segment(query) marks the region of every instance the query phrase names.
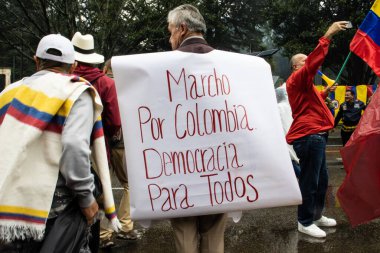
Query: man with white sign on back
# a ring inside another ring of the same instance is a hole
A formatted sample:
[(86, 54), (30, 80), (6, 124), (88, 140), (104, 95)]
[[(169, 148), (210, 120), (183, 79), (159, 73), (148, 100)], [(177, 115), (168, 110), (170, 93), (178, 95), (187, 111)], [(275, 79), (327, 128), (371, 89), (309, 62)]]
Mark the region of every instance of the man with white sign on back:
[[(202, 35), (206, 29), (203, 18), (197, 9), (188, 5), (182, 5), (169, 13), (168, 22), (171, 35), (170, 42), (175, 51), (112, 57), (112, 65), (120, 106), (124, 137), (129, 140), (125, 145), (131, 196), (131, 219), (149, 224), (151, 220), (171, 218), (176, 237), (175, 242), (178, 252), (224, 252), (225, 213), (237, 213), (244, 210), (299, 204), (301, 200), (299, 188), (294, 174), (281, 127), (281, 123), (276, 104), (270, 65), (261, 58), (240, 54), (216, 50), (208, 46)], [(261, 109), (264, 103), (266, 107), (266, 113)]]
[[(198, 233), (200, 236), (200, 252), (224, 252), (224, 233), (227, 214), (214, 214), (212, 215), (207, 215), (188, 217), (184, 217), (171, 219), (171, 223), (174, 230), (174, 235), (175, 245), (177, 252), (198, 252)], [(208, 45), (203, 36), (206, 31), (206, 25), (204, 20), (198, 9), (192, 5), (184, 4), (170, 11), (168, 15), (168, 29), (171, 35), (169, 41), (173, 50), (178, 50), (184, 52), (198, 53), (201, 54), (210, 52), (214, 49)]]

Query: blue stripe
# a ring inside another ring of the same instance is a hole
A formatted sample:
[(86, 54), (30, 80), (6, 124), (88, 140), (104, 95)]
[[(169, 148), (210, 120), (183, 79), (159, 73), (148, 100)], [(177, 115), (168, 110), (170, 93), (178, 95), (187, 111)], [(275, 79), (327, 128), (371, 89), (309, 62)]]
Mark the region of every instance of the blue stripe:
[(42, 218), (34, 216), (27, 215), (23, 214), (18, 214), (12, 213), (0, 212), (0, 218), (1, 216), (12, 217), (18, 217), (30, 220), (43, 221), (47, 220), (45, 219), (47, 218)]
[(52, 118), (52, 123), (55, 123), (61, 126), (63, 126), (66, 120), (66, 117), (58, 115), (55, 115), (53, 119)]
[(53, 117), (51, 114), (40, 111), (32, 107), (30, 107), (22, 103), (18, 100), (17, 99), (13, 99), (13, 100), (11, 103), (12, 107), (16, 108), (16, 109), (24, 114), (40, 120), (46, 122), (50, 122)]
[(99, 129), (103, 128), (102, 123), (101, 121), (96, 121), (93, 128), (93, 131), (95, 131)]
[(351, 86), (351, 90), (355, 93), (355, 98), (353, 99), (357, 99), (357, 93), (356, 86)]
[(9, 103), (5, 105), (0, 109), (0, 117), (5, 114), (8, 109), (10, 105), (10, 103)]
[(332, 100), (335, 100), (335, 90), (334, 92), (330, 92), (329, 94), (329, 98)]
[[(12, 106), (13, 107), (20, 111), (24, 114), (48, 123), (55, 123), (61, 126), (63, 126), (65, 122), (66, 118), (65, 116), (55, 115), (54, 118), (51, 114), (44, 112), (40, 111), (32, 107), (30, 107), (22, 103), (19, 100), (15, 99), (11, 102)], [(0, 116), (1, 115), (3, 108), (2, 108), (0, 112)]]
[(370, 10), (363, 22), (359, 28), (359, 29), (365, 33), (380, 47), (380, 18), (371, 10)]

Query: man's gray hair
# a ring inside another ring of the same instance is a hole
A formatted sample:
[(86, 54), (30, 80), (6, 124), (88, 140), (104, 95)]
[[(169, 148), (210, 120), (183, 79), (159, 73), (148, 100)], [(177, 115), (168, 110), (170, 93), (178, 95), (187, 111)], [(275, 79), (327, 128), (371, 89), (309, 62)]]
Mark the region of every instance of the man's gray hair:
[(197, 8), (192, 5), (188, 4), (184, 4), (177, 7), (169, 12), (168, 17), (168, 23), (170, 23), (176, 26), (177, 27), (181, 25), (181, 24), (185, 24), (191, 32), (200, 32), (205, 35), (207, 29), (206, 26), (205, 22), (203, 17)]

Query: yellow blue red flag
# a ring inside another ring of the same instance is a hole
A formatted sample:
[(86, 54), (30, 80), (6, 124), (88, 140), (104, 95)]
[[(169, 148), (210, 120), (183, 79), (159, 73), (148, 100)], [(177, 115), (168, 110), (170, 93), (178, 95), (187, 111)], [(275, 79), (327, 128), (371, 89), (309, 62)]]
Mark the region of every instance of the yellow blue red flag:
[(350, 44), (350, 50), (364, 60), (372, 69), (377, 76), (380, 76), (380, 19), (380, 0), (376, 0), (371, 9), (362, 23), (359, 28)]

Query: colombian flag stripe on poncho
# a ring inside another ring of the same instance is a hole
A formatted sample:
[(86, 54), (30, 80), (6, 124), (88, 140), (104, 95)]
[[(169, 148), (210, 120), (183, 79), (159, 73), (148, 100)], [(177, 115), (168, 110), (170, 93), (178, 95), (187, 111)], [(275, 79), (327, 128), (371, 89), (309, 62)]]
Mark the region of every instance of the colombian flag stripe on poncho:
[(362, 23), (350, 44), (350, 50), (364, 60), (372, 69), (376, 75), (380, 76), (380, 63), (379, 59), (380, 55), (380, 0), (376, 0), (371, 9)]
[(20, 220), (35, 223), (44, 224), (47, 216), (48, 216), (48, 212), (45, 211), (19, 207), (15, 206), (0, 206), (0, 217), (1, 219), (14, 220)]

